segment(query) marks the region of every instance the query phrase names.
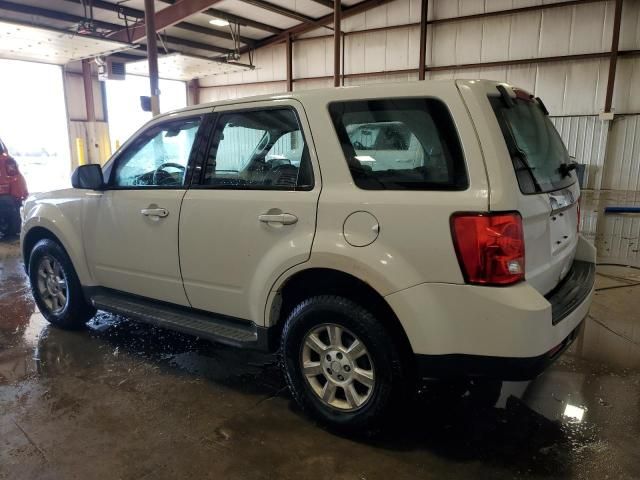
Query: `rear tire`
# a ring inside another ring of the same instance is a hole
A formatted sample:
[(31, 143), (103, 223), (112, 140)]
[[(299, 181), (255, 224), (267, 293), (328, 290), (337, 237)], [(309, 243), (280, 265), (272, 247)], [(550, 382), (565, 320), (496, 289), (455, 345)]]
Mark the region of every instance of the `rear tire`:
[(400, 400), (407, 402), (410, 397), (403, 395), (410, 386), (407, 366), (401, 359), (400, 351), (383, 325), (373, 314), (358, 304), (344, 297), (327, 295), (309, 298), (296, 306), (286, 320), (281, 341), (282, 361), (286, 379), (293, 397), (305, 412), (323, 424), (339, 430), (355, 431), (378, 427), (383, 421), (400, 412)]
[(71, 261), (64, 249), (57, 243), (49, 239), (43, 239), (36, 244), (30, 254), (29, 261), (29, 276), (33, 295), (40, 312), (51, 324), (64, 329), (77, 329), (82, 327), (96, 314), (96, 309), (87, 302), (84, 296), (81, 285)]

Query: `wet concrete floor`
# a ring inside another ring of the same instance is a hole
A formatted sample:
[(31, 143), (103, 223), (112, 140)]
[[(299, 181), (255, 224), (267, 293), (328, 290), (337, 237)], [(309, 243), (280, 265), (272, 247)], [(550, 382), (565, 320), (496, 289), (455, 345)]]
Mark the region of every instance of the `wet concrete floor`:
[[(190, 478), (269, 479), (323, 479), (566, 478), (605, 479), (640, 478), (640, 270), (617, 266), (599, 265), (596, 298), (581, 335), (568, 352), (534, 382), (505, 383), (496, 408), (481, 407), (471, 396), (453, 402), (427, 383), (411, 416), (384, 432), (358, 437), (339, 436), (316, 426), (299, 412), (286, 389), (274, 356), (237, 350), (101, 313), (83, 331), (69, 332), (50, 327), (34, 307), (22, 266), (17, 239), (0, 239), (0, 479), (161, 479)], [(608, 192), (583, 196), (583, 230), (599, 247), (601, 263), (640, 264), (638, 255), (640, 216), (603, 216), (604, 204), (639, 204), (640, 195)]]

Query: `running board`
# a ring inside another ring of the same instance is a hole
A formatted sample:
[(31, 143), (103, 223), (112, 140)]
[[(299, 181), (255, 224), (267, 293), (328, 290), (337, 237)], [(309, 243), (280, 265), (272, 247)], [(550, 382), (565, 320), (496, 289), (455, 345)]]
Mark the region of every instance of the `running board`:
[(234, 319), (197, 310), (156, 301), (103, 288), (91, 288), (86, 294), (95, 308), (134, 319), (161, 327), (182, 332), (232, 346), (264, 350), (268, 349), (266, 329), (258, 327), (252, 322)]

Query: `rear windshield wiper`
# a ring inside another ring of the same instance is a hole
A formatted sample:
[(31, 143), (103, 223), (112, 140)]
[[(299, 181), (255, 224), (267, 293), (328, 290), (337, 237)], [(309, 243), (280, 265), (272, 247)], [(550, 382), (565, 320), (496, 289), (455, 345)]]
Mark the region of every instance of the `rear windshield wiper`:
[(578, 164), (576, 163), (578, 162), (570, 162), (568, 163), (563, 163), (559, 166), (558, 170), (560, 174), (561, 174), (563, 178), (569, 176), (571, 171), (576, 169)]

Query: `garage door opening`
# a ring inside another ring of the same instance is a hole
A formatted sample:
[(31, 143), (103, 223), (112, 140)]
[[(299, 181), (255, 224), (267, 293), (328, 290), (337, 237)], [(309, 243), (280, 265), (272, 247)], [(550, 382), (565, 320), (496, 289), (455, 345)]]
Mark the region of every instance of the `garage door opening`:
[[(140, 96), (149, 95), (149, 79), (143, 76), (127, 75), (126, 80), (108, 80), (106, 84), (107, 96), (107, 104), (109, 120), (109, 133), (111, 142), (113, 152), (144, 124), (152, 118), (151, 113), (143, 111), (140, 105)], [(186, 82), (169, 80), (160, 80), (159, 87), (161, 92), (160, 99), (161, 113), (185, 107), (187, 102)]]
[(70, 187), (70, 151), (62, 72), (60, 66), (13, 60), (0, 59), (0, 105), (3, 113), (0, 117), (0, 137), (7, 146), (10, 153), (16, 160), (26, 180), (29, 191), (33, 193)]

